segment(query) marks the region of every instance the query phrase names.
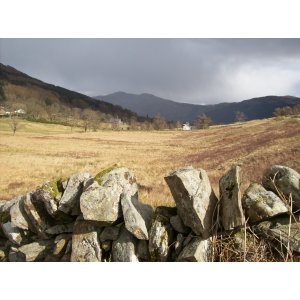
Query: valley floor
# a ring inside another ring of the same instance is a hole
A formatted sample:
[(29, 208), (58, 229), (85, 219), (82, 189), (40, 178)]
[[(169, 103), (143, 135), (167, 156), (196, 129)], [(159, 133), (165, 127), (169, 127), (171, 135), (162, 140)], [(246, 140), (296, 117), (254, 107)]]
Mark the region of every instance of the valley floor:
[(115, 164), (125, 166), (133, 170), (140, 185), (140, 200), (153, 206), (162, 205), (174, 206), (170, 192), (164, 180), (164, 176), (178, 168), (191, 165), (198, 168), (202, 168), (207, 171), (215, 191), (218, 193), (218, 180), (232, 164), (239, 164), (242, 168), (242, 191), (246, 188), (250, 181), (261, 181), (260, 176), (265, 168), (274, 164), (282, 164), (300, 172), (300, 118), (288, 118), (261, 120), (223, 126), (214, 126), (208, 129), (188, 132), (178, 131), (105, 131), (83, 133), (78, 127), (71, 132), (70, 128), (65, 126), (22, 121), (14, 137), (10, 128), (8, 119), (0, 119), (0, 199), (9, 199), (16, 195), (22, 194), (33, 190), (45, 181), (61, 176), (67, 176), (80, 171), (87, 171), (95, 175), (101, 170)]

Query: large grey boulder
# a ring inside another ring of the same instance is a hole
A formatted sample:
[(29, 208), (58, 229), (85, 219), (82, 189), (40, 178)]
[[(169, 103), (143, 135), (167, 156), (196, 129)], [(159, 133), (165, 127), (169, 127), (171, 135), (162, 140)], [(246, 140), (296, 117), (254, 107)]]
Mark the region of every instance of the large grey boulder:
[(86, 221), (80, 216), (76, 221), (74, 226), (72, 238), (72, 246), (71, 261), (76, 262), (100, 262), (102, 255), (101, 247), (99, 239), (99, 236), (101, 229), (98, 225), (93, 222)]
[(90, 220), (111, 223), (115, 222), (122, 215), (121, 210), (120, 198), (123, 193), (125, 193), (132, 197), (137, 191), (137, 185), (133, 173), (126, 168), (115, 168), (97, 178), (90, 186), (88, 186), (82, 194), (80, 200), (80, 207), (84, 220)]
[(187, 244), (179, 255), (177, 261), (182, 262), (205, 262), (209, 261), (210, 257), (210, 248), (211, 239), (204, 239), (200, 237), (194, 237), (191, 242)]
[(54, 225), (54, 221), (48, 213), (43, 202), (34, 198), (30, 196), (29, 196), (24, 199), (24, 209), (27, 216), (30, 221), (30, 226), (32, 231), (38, 235), (39, 237), (44, 239), (48, 238), (48, 236), (45, 232), (48, 228), (53, 226)]
[(257, 183), (252, 183), (247, 189), (243, 196), (242, 203), (244, 210), (245, 208), (245, 213), (251, 223), (264, 220), (282, 213), (286, 213), (288, 210), (286, 206), (280, 198), (271, 191), (267, 191), (264, 187)]
[(44, 261), (45, 257), (50, 254), (52, 250), (54, 245), (54, 241), (52, 240), (41, 240), (39, 241), (24, 245), (18, 248), (14, 248), (12, 247), (9, 254), (9, 261), (18, 262), (27, 262), (40, 261)]
[(197, 235), (202, 235), (203, 238), (207, 238), (211, 233), (212, 228), (214, 224), (214, 215), (217, 203), (217, 199), (212, 189), (207, 173), (202, 169), (197, 170), (191, 167), (178, 170), (165, 177), (165, 179), (170, 189), (176, 203), (178, 214), (181, 218), (186, 226), (190, 227)]
[(151, 206), (144, 204), (138, 202), (137, 194), (130, 196), (131, 195), (126, 193), (121, 196), (121, 203), (124, 220), (126, 229), (134, 235), (137, 239), (144, 240), (148, 240), (148, 229), (149, 229), (153, 213), (153, 209)]
[(139, 260), (136, 253), (136, 249), (138, 240), (124, 227), (126, 226), (122, 226), (118, 239), (113, 242), (112, 247), (112, 260), (115, 262), (138, 262)]
[(245, 219), (242, 207), (241, 198), (240, 183), (241, 185), (240, 172), (241, 170), (239, 166), (234, 166), (224, 175), (221, 178), (219, 182), (220, 200), (220, 207), (221, 221), (223, 226), (225, 230), (231, 230), (235, 228), (244, 225)]
[(26, 199), (32, 197), (29, 193), (23, 196), (20, 196), (16, 198), (17, 200), (14, 204), (10, 209), (10, 214), (11, 218), (12, 226), (17, 227), (23, 230), (27, 230), (32, 229), (32, 225), (31, 224), (28, 216), (25, 211), (24, 206), (24, 202)]
[(290, 194), (292, 197), (294, 207), (300, 208), (300, 174), (294, 170), (290, 168), (283, 166), (279, 165), (275, 165), (264, 171), (262, 182), (264, 187), (268, 190), (270, 190), (277, 194), (282, 193), (288, 201)]
[(81, 172), (83, 173), (77, 173), (72, 175), (69, 179), (65, 190), (59, 202), (58, 210), (63, 211), (63, 212), (69, 214), (73, 215), (77, 215), (80, 213), (79, 204), (79, 200), (83, 190), (84, 183), (87, 181), (92, 179), (92, 177), (89, 173), (85, 172)]
[(274, 242), (274, 246), (280, 249), (286, 250), (289, 247), (290, 250), (300, 253), (300, 214), (294, 215), (295, 219), (287, 215), (277, 216), (273, 218), (253, 226), (255, 233)]

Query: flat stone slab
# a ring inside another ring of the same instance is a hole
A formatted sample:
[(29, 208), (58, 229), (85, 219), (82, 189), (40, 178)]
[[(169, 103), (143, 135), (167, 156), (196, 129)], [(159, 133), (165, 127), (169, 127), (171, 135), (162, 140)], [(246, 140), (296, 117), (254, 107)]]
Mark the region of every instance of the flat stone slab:
[(153, 208), (148, 205), (143, 204), (138, 202), (137, 194), (131, 196), (127, 194), (123, 194), (121, 197), (121, 203), (124, 220), (126, 229), (134, 235), (137, 239), (144, 240), (148, 240), (148, 229), (150, 226), (151, 219), (153, 214)]
[(288, 210), (286, 206), (280, 198), (272, 192), (267, 190), (261, 185), (256, 183), (252, 183), (245, 192), (242, 200), (242, 204), (245, 210), (245, 213), (248, 218), (250, 222), (255, 222), (264, 220), (280, 214), (288, 212)]
[(29, 217), (25, 211), (24, 206), (24, 202), (28, 197), (30, 200), (31, 195), (29, 194), (25, 194), (27, 195), (17, 197), (15, 202), (12, 207), (11, 205), (10, 212), (12, 226), (17, 227), (23, 230), (27, 230), (32, 229), (32, 225), (30, 223)]
[(68, 181), (67, 185), (61, 198), (59, 202), (59, 204), (58, 209), (62, 211), (67, 214), (76, 215), (80, 214), (79, 204), (79, 200), (83, 190), (83, 186), (86, 181), (92, 178), (92, 177), (89, 173), (85, 172), (80, 172), (82, 173), (77, 173), (71, 176)]
[(165, 179), (176, 203), (178, 215), (180, 216), (186, 226), (192, 229), (195, 234), (203, 236), (204, 238), (208, 237), (211, 233), (212, 228), (214, 224), (214, 215), (216, 206), (218, 201), (211, 187), (208, 176), (205, 170), (201, 169), (197, 170), (191, 167), (178, 170), (165, 177)]
[(41, 240), (39, 241), (24, 245), (16, 249), (11, 249), (10, 253), (9, 254), (9, 261), (20, 262), (26, 262), (43, 261), (48, 254), (50, 254), (54, 245), (54, 241), (52, 240)]
[(30, 196), (25, 198), (24, 201), (24, 208), (25, 212), (28, 217), (29, 221), (30, 219), (31, 230), (35, 233), (41, 238), (45, 239), (49, 238), (47, 234), (45, 232), (48, 228), (53, 226), (54, 225), (54, 221), (48, 213), (43, 202), (34, 198)]
[(234, 166), (224, 175), (221, 178), (219, 182), (220, 200), (220, 209), (221, 221), (223, 226), (225, 230), (232, 230), (237, 227), (244, 226), (245, 219), (242, 207), (240, 186), (241, 182), (240, 175), (241, 170), (239, 166)]

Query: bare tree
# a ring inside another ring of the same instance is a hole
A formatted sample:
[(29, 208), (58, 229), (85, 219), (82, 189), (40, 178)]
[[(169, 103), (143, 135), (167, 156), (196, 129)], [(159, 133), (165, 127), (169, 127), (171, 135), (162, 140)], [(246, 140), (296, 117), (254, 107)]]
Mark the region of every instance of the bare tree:
[(19, 120), (17, 117), (13, 116), (12, 118), (11, 116), (10, 124), (9, 122), (10, 127), (13, 132), (13, 134), (14, 136), (16, 132), (20, 125)]
[(244, 112), (238, 111), (237, 111), (235, 115), (235, 122), (242, 122), (246, 121), (247, 118)]
[(167, 124), (164, 118), (158, 113), (158, 115), (157, 113), (153, 120), (153, 126), (155, 130), (161, 130), (166, 128), (167, 126)]
[(209, 126), (213, 124), (212, 120), (207, 116), (204, 114), (202, 114), (198, 116), (196, 120), (195, 125), (197, 129), (205, 129), (209, 128)]
[(177, 130), (182, 128), (182, 124), (179, 120), (177, 121), (176, 121), (175, 125), (175, 129), (177, 129)]

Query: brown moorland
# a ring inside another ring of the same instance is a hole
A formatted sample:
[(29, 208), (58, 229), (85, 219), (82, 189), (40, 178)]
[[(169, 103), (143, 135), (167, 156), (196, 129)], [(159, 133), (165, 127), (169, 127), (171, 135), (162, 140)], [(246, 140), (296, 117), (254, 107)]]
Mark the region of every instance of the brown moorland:
[(283, 117), (283, 118), (259, 120), (222, 126), (213, 126), (208, 129), (188, 132), (178, 131), (108, 131), (89, 132), (83, 133), (81, 128), (75, 128), (72, 132), (68, 126), (30, 122), (22, 120), (14, 137), (7, 119), (0, 119), (0, 199), (9, 199), (15, 196), (32, 190), (44, 182), (61, 176), (65, 177), (80, 171), (88, 171), (95, 175), (101, 170), (115, 164), (126, 166), (134, 171), (140, 186), (140, 200), (153, 206), (162, 205), (174, 206), (174, 202), (164, 179), (165, 175), (178, 168), (191, 165), (197, 168), (202, 168), (207, 171), (214, 188), (218, 194), (218, 180), (231, 165), (238, 164), (243, 168), (242, 189), (246, 188), (251, 181), (260, 181), (264, 169), (273, 164), (283, 164), (300, 172), (300, 118)]

